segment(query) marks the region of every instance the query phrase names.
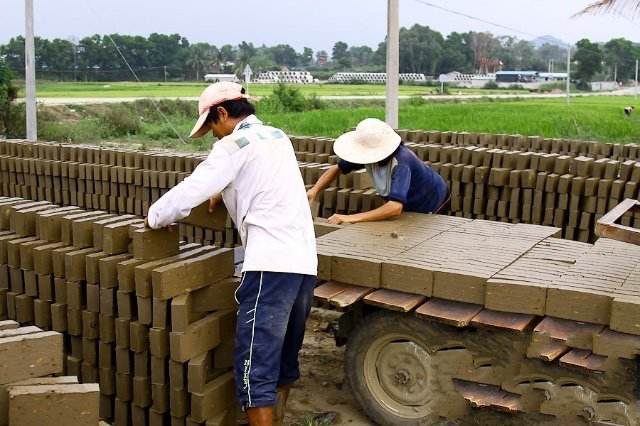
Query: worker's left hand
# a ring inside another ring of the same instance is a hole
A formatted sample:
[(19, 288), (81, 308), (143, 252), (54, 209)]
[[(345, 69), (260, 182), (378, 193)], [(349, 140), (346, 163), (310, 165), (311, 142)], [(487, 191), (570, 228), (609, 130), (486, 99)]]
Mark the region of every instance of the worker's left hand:
[(217, 194), (210, 198), (209, 202), (209, 206), (208, 210), (211, 214), (222, 199), (222, 194)]
[(348, 215), (335, 214), (330, 217), (329, 216), (328, 223), (331, 224), (338, 225), (348, 223), (353, 223), (353, 219), (352, 216)]

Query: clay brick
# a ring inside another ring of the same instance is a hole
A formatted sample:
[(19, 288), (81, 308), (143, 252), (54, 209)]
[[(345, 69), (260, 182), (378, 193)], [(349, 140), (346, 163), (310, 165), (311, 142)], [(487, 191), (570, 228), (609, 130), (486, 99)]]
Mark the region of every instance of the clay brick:
[(234, 403), (234, 386), (233, 373), (229, 372), (217, 378), (206, 385), (204, 392), (191, 394), (191, 417), (193, 420), (203, 422), (219, 413), (222, 408), (229, 407)]
[(43, 332), (0, 339), (0, 380), (3, 384), (34, 377), (61, 373), (63, 368), (63, 356), (62, 335), (56, 332)]
[(233, 250), (227, 249), (222, 249), (193, 258), (157, 268), (152, 273), (153, 297), (158, 299), (165, 300), (178, 295), (187, 291), (192, 291), (223, 279), (232, 276), (234, 272)]
[(58, 242), (60, 243), (54, 243), (38, 246), (33, 249), (33, 263), (34, 271), (39, 274), (45, 275), (52, 274), (53, 272), (52, 256), (51, 254), (53, 250), (59, 249), (65, 247), (64, 243)]
[[(100, 284), (101, 288), (117, 288), (115, 287), (125, 288), (123, 278), (120, 273), (120, 264), (128, 261), (131, 256), (127, 254), (121, 254), (119, 255), (111, 256), (98, 260), (100, 277)], [(130, 272), (134, 272), (132, 268)]]
[(145, 260), (155, 260), (172, 256), (178, 254), (179, 246), (179, 232), (166, 229), (155, 230), (147, 228), (139, 229), (132, 232), (133, 248), (133, 252), (134, 258)]
[(228, 215), (226, 210), (220, 202), (213, 212), (209, 212), (208, 202), (206, 202), (201, 205), (191, 210), (191, 214), (179, 222), (191, 225), (221, 231), (225, 229)]
[(212, 314), (188, 326), (184, 333), (179, 333), (171, 332), (170, 337), (171, 360), (181, 362), (185, 362), (217, 346), (220, 342), (220, 324), (226, 315), (230, 315), (233, 311), (221, 311)]
[(127, 252), (130, 241), (129, 234), (129, 226), (143, 223), (142, 219), (132, 219), (128, 221), (118, 222), (104, 226), (103, 230), (102, 245), (102, 250), (108, 254), (113, 255), (125, 253)]
[(70, 281), (86, 281), (86, 256), (97, 253), (97, 249), (91, 247), (87, 248), (66, 252), (64, 257), (65, 261), (65, 278)]

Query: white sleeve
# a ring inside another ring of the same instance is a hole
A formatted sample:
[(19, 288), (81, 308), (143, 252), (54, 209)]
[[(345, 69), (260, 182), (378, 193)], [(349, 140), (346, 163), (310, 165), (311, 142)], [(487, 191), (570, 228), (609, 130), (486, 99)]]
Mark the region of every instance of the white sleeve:
[(149, 209), (147, 218), (149, 226), (154, 229), (165, 227), (188, 216), (192, 209), (200, 205), (213, 196), (221, 193), (235, 178), (236, 171), (229, 153), (225, 149), (214, 144), (214, 147), (206, 160), (199, 165), (192, 173), (153, 204)]

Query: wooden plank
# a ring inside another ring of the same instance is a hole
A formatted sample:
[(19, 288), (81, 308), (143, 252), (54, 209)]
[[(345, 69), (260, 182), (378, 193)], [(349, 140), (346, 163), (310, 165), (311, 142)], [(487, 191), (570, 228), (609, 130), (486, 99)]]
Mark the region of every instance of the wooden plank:
[(487, 327), (498, 328), (521, 332), (528, 328), (532, 324), (535, 319), (534, 315), (501, 312), (488, 310), (485, 309), (479, 313), (472, 319), (471, 324), (480, 327)]
[(365, 296), (364, 299), (365, 303), (387, 309), (402, 312), (410, 312), (425, 301), (427, 297), (418, 295), (383, 289), (379, 289)]
[(621, 225), (614, 223), (622, 216), (629, 211), (637, 209), (640, 204), (639, 201), (632, 199), (626, 199), (597, 221), (595, 229), (596, 236), (603, 237), (638, 245), (640, 245), (640, 229), (630, 227)]
[(519, 395), (506, 392), (496, 386), (477, 383), (457, 379), (453, 379), (455, 389), (459, 392), (472, 407), (477, 408), (490, 408), (500, 411), (512, 413), (523, 411)]
[(428, 301), (424, 304), (416, 309), (415, 313), (418, 317), (437, 320), (437, 321), (457, 327), (465, 327), (469, 325), (471, 320), (484, 308), (480, 305), (458, 302), (435, 298)]
[(607, 357), (593, 354), (589, 351), (577, 349), (573, 349), (562, 357), (560, 360), (560, 364), (562, 365), (580, 368), (589, 372), (604, 372), (604, 367)]
[(356, 286), (349, 286), (344, 291), (334, 296), (329, 299), (329, 303), (334, 306), (340, 309), (345, 309), (356, 303), (370, 293), (375, 290), (371, 288)]
[(314, 293), (314, 297), (319, 300), (323, 302), (327, 302), (331, 298), (337, 295), (346, 290), (348, 286), (347, 284), (338, 283), (338, 282), (329, 281), (315, 288)]

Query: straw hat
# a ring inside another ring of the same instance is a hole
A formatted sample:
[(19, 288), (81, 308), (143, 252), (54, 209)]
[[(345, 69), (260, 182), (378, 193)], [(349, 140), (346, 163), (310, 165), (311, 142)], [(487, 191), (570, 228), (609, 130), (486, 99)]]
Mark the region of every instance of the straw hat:
[(243, 88), (240, 84), (229, 82), (219, 82), (210, 85), (204, 90), (199, 99), (199, 117), (190, 134), (190, 138), (198, 138), (207, 134), (211, 130), (205, 123), (208, 115), (211, 108), (215, 107), (226, 101), (241, 99), (248, 99), (249, 97), (241, 92)]
[(339, 137), (334, 144), (334, 151), (340, 158), (352, 163), (361, 164), (370, 164), (378, 162), (388, 157), (397, 149), (401, 142), (401, 138), (391, 127), (381, 120), (370, 118), (364, 120), (358, 124), (355, 131), (349, 132)]

